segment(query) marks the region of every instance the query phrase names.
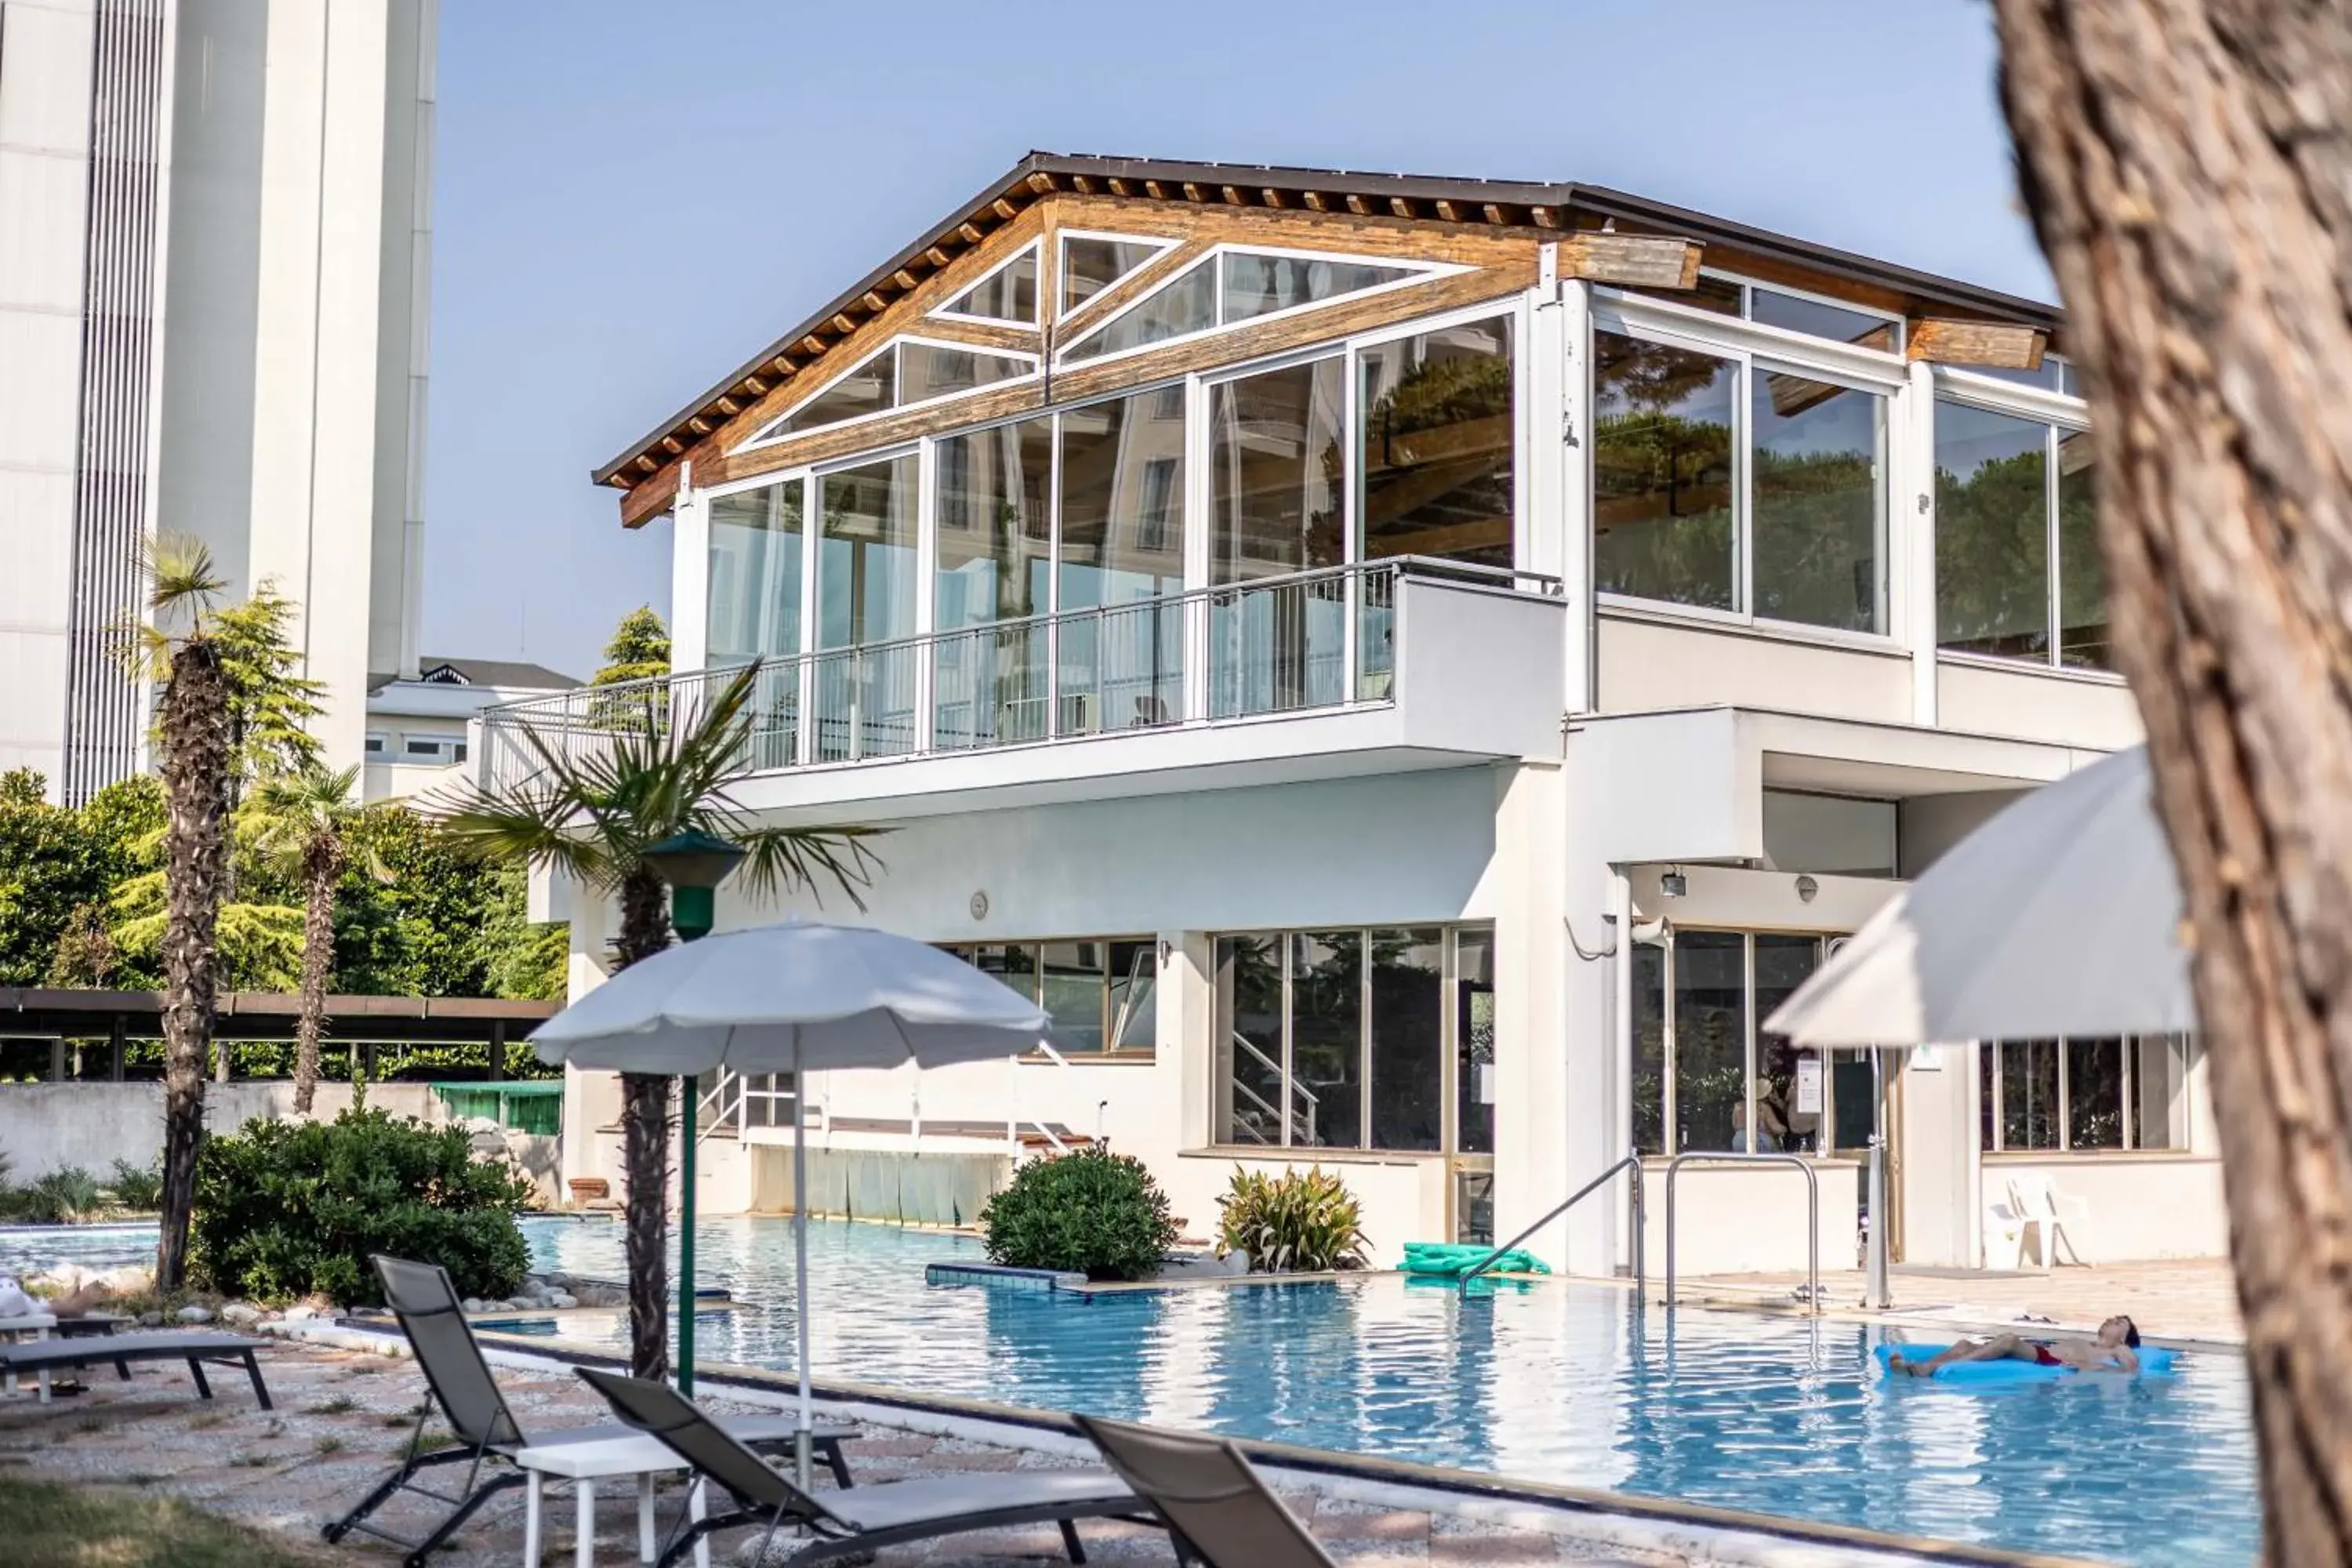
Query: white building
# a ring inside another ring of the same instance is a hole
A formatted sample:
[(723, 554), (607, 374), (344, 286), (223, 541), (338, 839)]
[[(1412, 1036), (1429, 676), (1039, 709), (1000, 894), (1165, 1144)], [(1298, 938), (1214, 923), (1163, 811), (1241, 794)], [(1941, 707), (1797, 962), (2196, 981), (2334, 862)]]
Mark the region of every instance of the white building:
[(362, 798), (368, 802), (425, 794), (457, 781), (469, 757), (469, 727), (485, 709), (543, 698), (579, 688), (580, 681), (534, 663), (426, 656), (420, 659), (414, 678), (376, 677), (367, 700)]
[[(625, 524), (675, 516), (674, 703), (752, 657), (764, 660), (740, 802), (774, 822), (887, 826), (867, 919), (961, 952), (1043, 997), (1056, 1055), (926, 1074), (812, 1074), (806, 1103), (835, 1191), (914, 1205), (961, 1156), (1097, 1134), (1150, 1162), (1198, 1235), (1234, 1167), (1336, 1166), (1360, 1195), (1381, 1261), (1409, 1239), (1507, 1236), (1633, 1149), (1649, 1168), (1654, 1269), (1668, 1155), (1758, 1147), (1799, 1154), (1817, 1178), (1825, 1266), (1853, 1266), (1862, 1153), (1882, 1104), (1892, 1148), (1895, 1256), (1919, 1265), (2006, 1264), (2009, 1185), (2046, 1177), (2091, 1206), (2085, 1248), (2111, 1259), (2221, 1251), (2219, 1170), (2195, 1047), (2175, 1039), (1964, 1044), (1894, 1057), (1882, 1091), (1863, 1056), (1795, 1053), (1758, 1025), (1838, 939), (1998, 805), (2139, 736), (2134, 700), (2105, 666), (2106, 616), (2089, 520), (2096, 466), (2052, 308), (1602, 189), (1034, 155), (612, 463)], [(1801, 1265), (1806, 1184), (1786, 1164), (1685, 1171), (1681, 1266), (1696, 1271)], [(720, 1209), (780, 1203), (793, 1102), (724, 1088), (702, 1201)], [(1556, 1265), (1607, 1272), (1631, 1254), (1622, 1178), (1532, 1244)], [(614, 1086), (573, 1079), (569, 1173), (614, 1176)], [(529, 770), (509, 711), (488, 716), (479, 762), (494, 779)], [(573, 908), (576, 984), (593, 984), (610, 914)], [(723, 891), (721, 924), (778, 915)], [(598, 743), (575, 712), (564, 743)]]
[(203, 537), (235, 596), (270, 578), (298, 605), (305, 671), (326, 687), (322, 739), (338, 764), (361, 760), (370, 675), (416, 671), (436, 0), (0, 0), (0, 531), (10, 567), (0, 582), (0, 767), (38, 767), (63, 798), (78, 800), (141, 765), (145, 701), (110, 658), (109, 629), (137, 612), (136, 542), (159, 529)]

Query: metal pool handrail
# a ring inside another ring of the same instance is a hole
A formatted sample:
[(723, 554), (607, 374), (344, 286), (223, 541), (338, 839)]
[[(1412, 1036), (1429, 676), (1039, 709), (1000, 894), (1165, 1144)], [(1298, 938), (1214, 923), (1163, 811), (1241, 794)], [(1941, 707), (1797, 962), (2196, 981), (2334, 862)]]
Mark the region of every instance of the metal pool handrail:
[(1625, 1170), (1631, 1170), (1633, 1226), (1631, 1234), (1631, 1256), (1637, 1285), (1637, 1303), (1647, 1300), (1643, 1237), (1644, 1222), (1643, 1191), (1641, 1157), (1637, 1150), (1620, 1159), (1547, 1214), (1492, 1252), (1459, 1278), (1458, 1291), (1465, 1293), (1471, 1281), (1495, 1266), (1498, 1259)]
[(1664, 1248), (1665, 1252), (1665, 1305), (1674, 1307), (1676, 1294), (1675, 1217), (1675, 1182), (1680, 1167), (1686, 1163), (1733, 1164), (1783, 1164), (1796, 1167), (1806, 1177), (1809, 1192), (1808, 1222), (1809, 1251), (1807, 1300), (1816, 1316), (1822, 1311), (1819, 1259), (1819, 1224), (1818, 1177), (1811, 1163), (1796, 1154), (1780, 1152), (1736, 1153), (1695, 1152), (1677, 1154), (1668, 1162), (1665, 1181)]

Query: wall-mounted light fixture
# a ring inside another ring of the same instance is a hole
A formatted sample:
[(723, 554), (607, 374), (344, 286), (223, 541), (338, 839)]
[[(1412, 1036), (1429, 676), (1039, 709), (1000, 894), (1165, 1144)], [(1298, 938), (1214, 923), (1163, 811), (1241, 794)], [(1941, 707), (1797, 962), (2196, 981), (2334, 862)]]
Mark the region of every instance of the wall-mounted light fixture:
[(1660, 889), (1662, 896), (1671, 899), (1679, 899), (1686, 896), (1688, 889), (1687, 879), (1677, 866), (1660, 877)]
[(1801, 902), (1809, 904), (1815, 899), (1819, 890), (1819, 884), (1811, 875), (1798, 875), (1794, 884), (1796, 893)]

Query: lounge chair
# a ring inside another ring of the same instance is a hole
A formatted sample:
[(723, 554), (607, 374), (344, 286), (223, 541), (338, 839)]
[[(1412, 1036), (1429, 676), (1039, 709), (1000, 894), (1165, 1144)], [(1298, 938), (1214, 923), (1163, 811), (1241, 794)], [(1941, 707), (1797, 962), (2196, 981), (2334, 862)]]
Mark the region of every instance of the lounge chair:
[(579, 1374), (605, 1395), (623, 1422), (658, 1439), (688, 1464), (700, 1479), (715, 1482), (731, 1495), (734, 1506), (681, 1528), (659, 1559), (660, 1568), (674, 1568), (710, 1531), (744, 1526), (766, 1526), (755, 1561), (764, 1563), (775, 1531), (788, 1524), (803, 1528), (814, 1539), (787, 1560), (796, 1565), (864, 1554), (885, 1546), (982, 1530), (1050, 1521), (1058, 1524), (1072, 1563), (1087, 1561), (1073, 1521), (1082, 1518), (1120, 1517), (1152, 1522), (1136, 1493), (1103, 1469), (997, 1472), (883, 1482), (844, 1492), (805, 1493), (687, 1399), (663, 1384), (581, 1367)]
[[(491, 1498), (529, 1479), (510, 1463), (519, 1449), (605, 1442), (633, 1436), (632, 1428), (616, 1423), (525, 1433), (505, 1401), (464, 1316), (460, 1300), (446, 1271), (436, 1266), (378, 1256), (373, 1258), (391, 1308), (414, 1352), (434, 1397), (423, 1406), (407, 1451), (398, 1467), (345, 1516), (323, 1528), (324, 1539), (334, 1544), (354, 1530), (409, 1549), (405, 1568), (424, 1568), (431, 1553)], [(365, 1521), (403, 1489), (449, 1506), (452, 1510), (423, 1539), (410, 1540)], [(788, 1415), (727, 1419), (727, 1431), (742, 1442), (762, 1446), (792, 1442), (796, 1423)], [(845, 1489), (852, 1483), (840, 1445), (856, 1436), (854, 1428), (829, 1425), (816, 1430), (814, 1448)], [(419, 1471), (456, 1462), (469, 1466), (463, 1490), (453, 1495), (414, 1482)], [(457, 1445), (432, 1452), (421, 1451), (425, 1427), (436, 1405), (459, 1440)], [(126, 1338), (78, 1348), (88, 1360), (105, 1360)], [(508, 1468), (485, 1479), (482, 1468), (497, 1460)]]
[(201, 1397), (214, 1397), (202, 1366), (205, 1362), (242, 1368), (249, 1378), (261, 1409), (273, 1407), (254, 1354), (260, 1342), (235, 1334), (210, 1332), (170, 1332), (110, 1335), (101, 1341), (53, 1339), (0, 1345), (0, 1377), (11, 1380), (25, 1371), (39, 1373), (39, 1399), (46, 1404), (49, 1397), (49, 1373), (60, 1369), (78, 1369), (95, 1363), (111, 1363), (124, 1381), (130, 1378), (129, 1363), (133, 1361), (185, 1361)]
[(1211, 1568), (1332, 1568), (1333, 1561), (1303, 1524), (1268, 1488), (1233, 1441), (1080, 1415), (1072, 1417), (1115, 1470), (1170, 1528), (1180, 1563), (1200, 1563)]

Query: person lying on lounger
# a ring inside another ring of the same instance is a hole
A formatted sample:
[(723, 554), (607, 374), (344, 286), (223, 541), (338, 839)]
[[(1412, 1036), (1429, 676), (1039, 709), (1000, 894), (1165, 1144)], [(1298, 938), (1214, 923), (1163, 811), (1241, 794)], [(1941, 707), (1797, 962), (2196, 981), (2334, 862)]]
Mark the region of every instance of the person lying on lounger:
[(1919, 1376), (1932, 1376), (1939, 1368), (1959, 1363), (2011, 1360), (2084, 1372), (2117, 1372), (2135, 1374), (2140, 1368), (2136, 1352), (2140, 1344), (2140, 1335), (2131, 1317), (2118, 1314), (2102, 1322), (2094, 1340), (2073, 1336), (2032, 1341), (2011, 1332), (1959, 1343), (1925, 1361), (1908, 1362), (1899, 1353), (1889, 1354), (1889, 1369)]

